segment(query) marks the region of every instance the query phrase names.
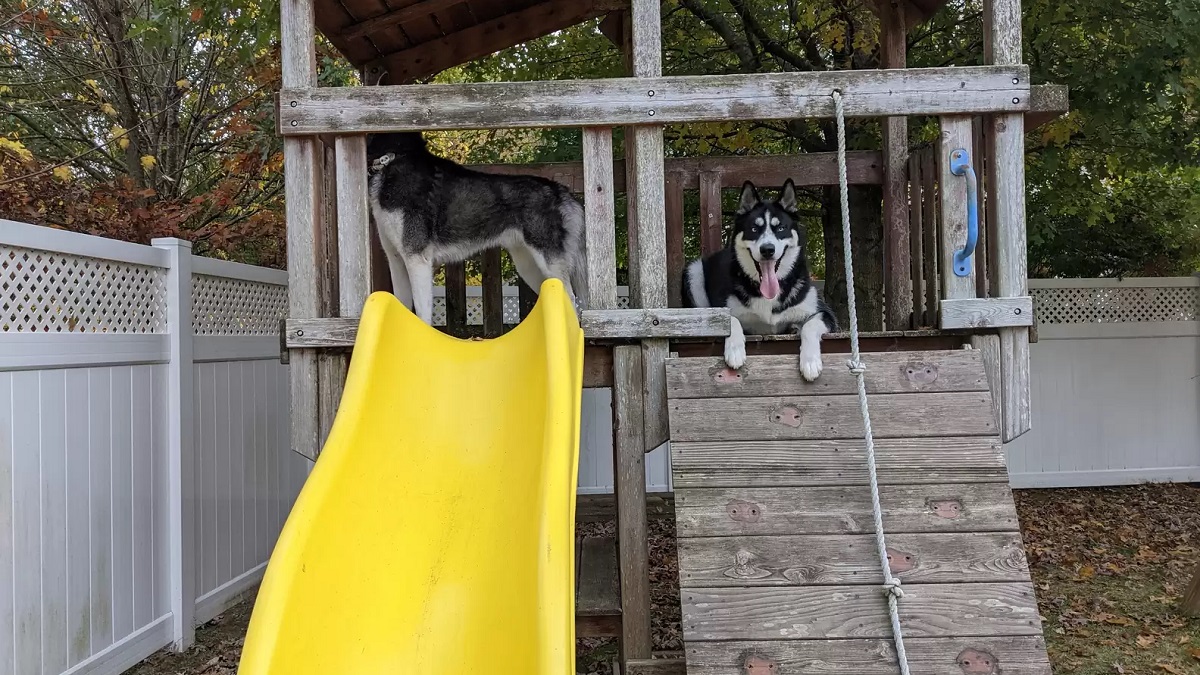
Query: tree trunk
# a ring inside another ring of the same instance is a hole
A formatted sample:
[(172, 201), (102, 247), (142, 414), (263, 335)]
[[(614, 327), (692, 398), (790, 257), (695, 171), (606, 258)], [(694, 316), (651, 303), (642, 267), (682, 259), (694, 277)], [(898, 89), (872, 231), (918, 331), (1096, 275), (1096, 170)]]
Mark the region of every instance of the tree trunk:
[[(883, 319), (883, 286), (884, 282), (882, 208), (882, 188), (876, 185), (851, 185), (848, 192), (851, 224), (857, 314), (860, 331), (882, 331)], [(825, 282), (825, 298), (835, 313), (841, 330), (849, 330), (839, 187), (829, 186), (825, 189), (823, 226), (825, 241), (826, 275)]]

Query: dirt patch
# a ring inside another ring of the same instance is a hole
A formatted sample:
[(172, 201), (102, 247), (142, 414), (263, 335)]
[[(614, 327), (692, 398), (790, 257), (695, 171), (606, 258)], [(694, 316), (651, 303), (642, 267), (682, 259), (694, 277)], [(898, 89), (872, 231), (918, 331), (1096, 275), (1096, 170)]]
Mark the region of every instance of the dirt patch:
[[(1017, 505), (1054, 671), (1076, 675), (1122, 674), (1171, 675), (1200, 675), (1200, 619), (1188, 619), (1177, 612), (1178, 603), (1200, 556), (1200, 488), (1186, 485), (1156, 485), (1106, 489), (1016, 491)], [(232, 675), (236, 670), (251, 606), (247, 601), (197, 630), (197, 645), (183, 655), (162, 652), (130, 671), (129, 675)], [(650, 525), (652, 628), (655, 650), (682, 650), (674, 525), (672, 520), (651, 520)], [(618, 648), (614, 639), (579, 640), (577, 672), (589, 675), (609, 675)], [(580, 529), (587, 534), (613, 533), (612, 523), (581, 524)]]

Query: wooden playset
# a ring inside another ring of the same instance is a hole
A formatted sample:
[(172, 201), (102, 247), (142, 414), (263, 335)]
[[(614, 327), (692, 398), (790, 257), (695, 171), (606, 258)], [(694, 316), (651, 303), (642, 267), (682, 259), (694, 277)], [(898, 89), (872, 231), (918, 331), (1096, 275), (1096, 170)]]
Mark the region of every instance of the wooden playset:
[[(658, 0), (418, 0), (399, 7), (367, 0), (282, 0), (283, 78), (278, 123), (284, 138), (291, 310), (283, 335), (292, 378), (292, 449), (315, 459), (337, 410), (359, 312), (369, 292), (390, 287), (369, 219), (365, 134), (377, 132), (532, 127), (582, 127), (583, 159), (578, 163), (483, 168), (551, 177), (581, 193), (586, 211), (590, 303), (580, 319), (587, 338), (583, 386), (613, 388), (617, 538), (578, 541), (577, 636), (619, 636), (623, 674), (761, 675), (804, 672), (1025, 674), (1050, 673), (1001, 447), (1030, 428), (1029, 342), (1034, 310), (1025, 285), (1024, 132), (1066, 110), (1065, 87), (1031, 84), (1021, 57), (1020, 0), (984, 1), (984, 66), (905, 69), (906, 34), (940, 8), (939, 0), (880, 0), (882, 70), (663, 77)], [(721, 246), (721, 191), (750, 179), (762, 184), (839, 185), (838, 152), (779, 157), (664, 159), (663, 124), (834, 116), (838, 105), (848, 117), (884, 117), (882, 151), (844, 153), (846, 182), (883, 185), (885, 331), (861, 335), (861, 368), (847, 369), (838, 353), (857, 349), (845, 334), (826, 336), (826, 370), (814, 384), (798, 378), (795, 338), (750, 336), (747, 367), (729, 372), (718, 355), (730, 324), (727, 310), (679, 309), (678, 283), (684, 262), (684, 191), (699, 190), (701, 246), (706, 253)], [(604, 33), (625, 49), (630, 77), (582, 81), (426, 85), (408, 84), (475, 58), (600, 16)], [(685, 653), (656, 656), (651, 645), (644, 453), (670, 440)], [(377, 87), (317, 87), (313, 45), (317, 28)], [(617, 308), (615, 195), (624, 191), (629, 202), (629, 309)], [(503, 333), (500, 252), (483, 255), (484, 337)], [(464, 266), (446, 268), (447, 331), (466, 336)], [(941, 143), (912, 152), (907, 144), (908, 116), (935, 116), (941, 123)], [(875, 443), (865, 442), (858, 390), (861, 376), (869, 393)], [(625, 127), (625, 159), (613, 160), (613, 127)], [(877, 534), (872, 505), (874, 475), (884, 528)], [(888, 613), (890, 602), (903, 632), (903, 655)], [(875, 535), (886, 536), (886, 567), (876, 554)], [(522, 317), (533, 295), (522, 289)]]

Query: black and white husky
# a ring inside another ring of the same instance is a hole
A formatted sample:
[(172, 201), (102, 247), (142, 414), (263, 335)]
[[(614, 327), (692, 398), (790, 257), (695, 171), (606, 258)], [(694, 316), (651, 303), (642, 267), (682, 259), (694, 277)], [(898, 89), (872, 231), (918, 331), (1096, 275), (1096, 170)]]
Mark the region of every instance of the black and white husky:
[(432, 321), (434, 267), (438, 265), (463, 261), (478, 253), (497, 246), (507, 249), (520, 277), (537, 292), (546, 278), (559, 278), (573, 298), (586, 308), (587, 299), (583, 208), (566, 187), (541, 177), (494, 175), (470, 170), (452, 161), (431, 154), (420, 132), (377, 134), (368, 139), (369, 197), (371, 209), (389, 264), (395, 295), (429, 325)]
[(744, 183), (731, 239), (725, 248), (703, 259), (690, 262), (684, 270), (682, 291), (685, 307), (728, 307), (732, 313), (731, 332), (725, 343), (724, 358), (729, 368), (740, 369), (746, 361), (745, 333), (758, 334), (799, 333), (801, 340), (799, 369), (806, 380), (816, 380), (822, 369), (820, 342), (823, 334), (836, 330), (836, 319), (813, 284), (805, 256), (805, 238), (802, 226), (797, 223), (796, 197), (794, 183), (789, 179), (784, 185), (777, 200), (763, 201), (751, 182)]

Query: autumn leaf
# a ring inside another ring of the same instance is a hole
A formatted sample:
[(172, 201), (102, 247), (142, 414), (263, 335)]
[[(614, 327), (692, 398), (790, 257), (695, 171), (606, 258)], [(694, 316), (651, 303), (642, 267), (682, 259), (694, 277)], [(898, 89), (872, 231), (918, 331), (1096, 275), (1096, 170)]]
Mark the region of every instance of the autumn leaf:
[(185, 90), (191, 88), (191, 83), (189, 79), (184, 78), (176, 81), (175, 83), (178, 88)]
[(147, 170), (151, 170), (156, 166), (157, 162), (156, 158), (152, 156), (148, 155), (143, 155), (140, 159), (140, 163), (143, 169)]
[(190, 17), (191, 22), (199, 22), (203, 18), (204, 14), (203, 8), (197, 7), (192, 10)]
[(1198, 660), (1200, 660), (1200, 648), (1196, 649), (1194, 649), (1190, 650), (1189, 654), (1194, 658)]
[(52, 169), (52, 175), (57, 179), (63, 181), (69, 181), (73, 176), (73, 174), (69, 167), (65, 166), (60, 166)]
[(116, 116), (117, 112), (115, 108), (109, 103), (103, 103), (100, 108), (102, 113), (109, 116)]
[(1152, 636), (1144, 635), (1140, 635), (1136, 638), (1136, 642), (1139, 647), (1146, 648), (1154, 644), (1156, 638)]
[(1095, 568), (1089, 565), (1084, 566), (1080, 569), (1078, 574), (1081, 579), (1087, 579), (1091, 578), (1095, 576), (1096, 572)]
[(1173, 675), (1187, 675), (1186, 671), (1183, 670), (1173, 665), (1165, 663), (1157, 663), (1156, 667)]
[(110, 132), (110, 136), (114, 141), (117, 146), (121, 149), (125, 149), (129, 146), (130, 142), (127, 136), (127, 130), (118, 125), (114, 125)]

